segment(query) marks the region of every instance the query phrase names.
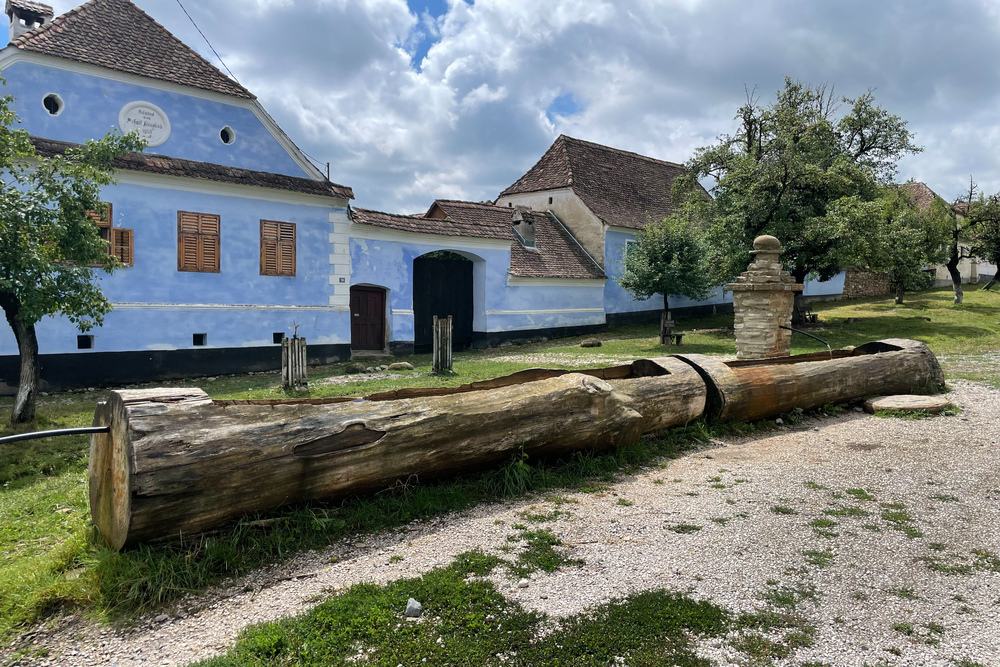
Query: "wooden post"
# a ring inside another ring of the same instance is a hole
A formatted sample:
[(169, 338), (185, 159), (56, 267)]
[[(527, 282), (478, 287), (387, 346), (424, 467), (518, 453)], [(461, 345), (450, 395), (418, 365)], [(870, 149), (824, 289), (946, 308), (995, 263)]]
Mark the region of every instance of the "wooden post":
[(659, 341), (661, 345), (666, 345), (671, 334), (674, 323), (671, 313), (669, 311), (661, 312), (660, 331), (660, 339)]
[(282, 339), (282, 384), (284, 389), (296, 389), (307, 385), (306, 363), (307, 359), (307, 346), (305, 338), (296, 337)]
[(450, 314), (446, 319), (433, 316), (433, 334), (432, 367), (433, 372), (452, 371), (452, 323), (453, 319)]

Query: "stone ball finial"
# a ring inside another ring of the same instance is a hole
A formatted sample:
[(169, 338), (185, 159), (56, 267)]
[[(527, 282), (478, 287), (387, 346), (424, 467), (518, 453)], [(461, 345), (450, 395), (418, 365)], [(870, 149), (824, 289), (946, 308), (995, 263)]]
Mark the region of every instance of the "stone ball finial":
[(780, 241), (776, 237), (769, 235), (763, 235), (756, 238), (753, 245), (754, 249), (754, 254), (759, 253), (780, 253), (782, 249)]

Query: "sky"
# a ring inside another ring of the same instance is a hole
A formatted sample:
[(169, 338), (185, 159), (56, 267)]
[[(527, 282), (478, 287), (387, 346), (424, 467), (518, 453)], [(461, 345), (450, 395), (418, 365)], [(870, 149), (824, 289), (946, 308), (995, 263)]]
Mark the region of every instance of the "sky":
[[(491, 200), (533, 165), (560, 133), (674, 162), (686, 162), (695, 150), (736, 129), (735, 113), (751, 88), (767, 103), (787, 76), (806, 83), (831, 85), (839, 96), (855, 97), (872, 89), (881, 106), (907, 120), (923, 152), (900, 161), (899, 180), (921, 180), (949, 201), (967, 189), (970, 176), (988, 193), (1000, 191), (1000, 4), (994, 0), (844, 0), (833, 2), (780, 0), (438, 0), (181, 0), (237, 79), (253, 93), (299, 147), (321, 164), (331, 163), (331, 180), (354, 188), (356, 206), (403, 213), (424, 212), (435, 198)], [(134, 0), (139, 6), (218, 67), (219, 62), (174, 0)], [(79, 3), (55, 0), (57, 14)]]

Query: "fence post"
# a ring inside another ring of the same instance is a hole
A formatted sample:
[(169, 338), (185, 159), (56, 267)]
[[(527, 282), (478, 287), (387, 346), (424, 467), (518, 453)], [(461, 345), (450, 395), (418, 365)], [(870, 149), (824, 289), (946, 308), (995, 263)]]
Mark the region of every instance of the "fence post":
[(282, 339), (282, 384), (284, 389), (304, 388), (307, 384), (307, 347), (306, 338), (295, 337)]
[(452, 371), (452, 318), (450, 314), (446, 319), (433, 316), (433, 325), (432, 366), (433, 372)]

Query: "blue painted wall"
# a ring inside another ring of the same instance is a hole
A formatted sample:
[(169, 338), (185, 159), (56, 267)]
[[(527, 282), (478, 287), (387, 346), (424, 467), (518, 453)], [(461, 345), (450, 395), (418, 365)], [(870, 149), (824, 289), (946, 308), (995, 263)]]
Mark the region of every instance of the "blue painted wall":
[(598, 285), (536, 286), (506, 284), (511, 251), (464, 246), (457, 237), (454, 243), (441, 244), (416, 238), (411, 242), (351, 238), (352, 285), (371, 285), (387, 289), (387, 317), (390, 341), (410, 341), (414, 340), (412, 271), (414, 259), (429, 252), (444, 250), (459, 252), (475, 262), (473, 269), (474, 330), (481, 332), (503, 332), (598, 324), (604, 323), (604, 313), (599, 311), (602, 306), (602, 287)]
[(805, 288), (803, 292), (803, 296), (833, 296), (843, 294), (845, 282), (846, 272), (841, 272), (830, 279), (826, 281), (821, 281), (807, 278), (804, 284)]
[[(346, 219), (346, 209), (283, 203), (224, 195), (155, 188), (122, 183), (105, 189), (103, 198), (113, 205), (114, 226), (134, 229), (134, 266), (121, 269), (111, 276), (99, 273), (102, 290), (110, 302), (128, 304), (107, 316), (103, 327), (90, 331), (96, 337), (94, 352), (192, 348), (192, 333), (207, 333), (209, 347), (236, 347), (271, 344), (273, 332), (284, 331), (291, 335), (293, 322), (302, 324), (298, 332), (313, 344), (350, 342), (350, 313), (329, 308), (333, 287), (329, 284), (331, 247), (328, 240), (331, 211)], [(177, 272), (177, 210), (217, 214), (221, 215), (220, 273)], [(296, 223), (297, 252), (295, 277), (260, 276), (259, 266), (259, 223), (262, 218)], [(77, 352), (77, 329), (67, 319), (46, 317), (37, 327), (41, 354)], [(16, 354), (16, 343), (8, 327), (0, 327), (0, 355)], [(142, 308), (139, 304), (155, 304), (162, 307)], [(235, 308), (231, 306), (255, 306), (259, 308)]]
[[(624, 313), (654, 310), (663, 310), (663, 298), (657, 295), (645, 300), (636, 300), (618, 284), (616, 278), (621, 276), (623, 269), (625, 247), (627, 241), (635, 239), (634, 234), (612, 230), (607, 230), (605, 237), (605, 271), (608, 277), (604, 292), (604, 307), (608, 313)], [(705, 301), (695, 301), (683, 296), (671, 296), (669, 300), (671, 309), (699, 305), (714, 305), (733, 302), (732, 293), (724, 293), (719, 286)]]
[[(194, 160), (302, 177), (308, 176), (250, 109), (190, 96), (25, 62), (17, 62), (2, 71), (8, 83), (2, 93), (15, 96), (13, 107), (22, 122), (22, 127), (35, 136), (77, 143), (102, 137), (110, 130), (118, 128), (118, 114), (128, 102), (143, 101), (153, 103), (167, 114), (172, 130), (165, 144), (147, 149), (147, 152)], [(57, 93), (66, 104), (59, 116), (52, 116), (43, 108), (42, 100), (48, 93)], [(236, 140), (228, 146), (222, 142), (218, 133), (227, 125), (236, 132)]]

